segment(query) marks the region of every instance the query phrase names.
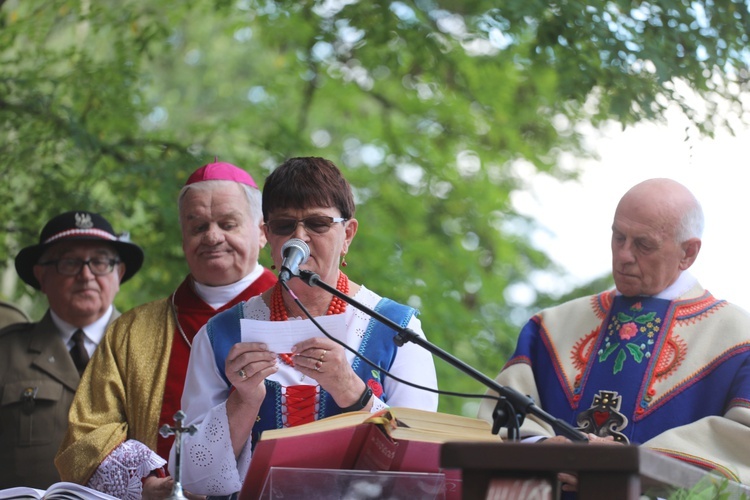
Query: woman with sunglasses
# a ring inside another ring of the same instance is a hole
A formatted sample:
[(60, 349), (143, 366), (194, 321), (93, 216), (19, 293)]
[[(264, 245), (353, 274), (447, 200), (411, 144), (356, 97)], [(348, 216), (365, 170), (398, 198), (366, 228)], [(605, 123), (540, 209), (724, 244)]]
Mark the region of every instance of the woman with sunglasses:
[[(395, 378), (435, 390), (437, 383), (432, 355), (417, 345), (409, 342), (398, 348), (393, 341), (394, 331), (324, 289), (294, 278), (286, 282), (293, 295), (279, 283), (274, 288), (214, 317), (195, 337), (182, 402), (186, 425), (196, 424), (198, 432), (182, 437), (183, 486), (191, 492), (215, 496), (239, 492), (252, 457), (252, 449), (263, 430), (297, 425), (348, 411), (378, 411), (393, 405), (436, 411), (437, 394), (398, 382)], [(282, 268), (284, 244), (294, 238), (304, 241), (311, 253), (301, 269), (315, 273), (324, 282), (379, 313), (423, 336), (415, 310), (381, 297), (353, 281), (340, 269), (358, 228), (351, 186), (333, 163), (322, 158), (309, 157), (289, 159), (268, 175), (263, 191), (262, 204), (265, 232), (276, 268)], [(375, 368), (322, 333), (297, 342), (288, 353), (271, 351), (265, 342), (241, 342), (241, 319), (283, 322), (292, 330), (310, 327), (310, 321), (295, 299), (315, 318), (330, 316), (326, 323), (337, 338), (380, 367)]]

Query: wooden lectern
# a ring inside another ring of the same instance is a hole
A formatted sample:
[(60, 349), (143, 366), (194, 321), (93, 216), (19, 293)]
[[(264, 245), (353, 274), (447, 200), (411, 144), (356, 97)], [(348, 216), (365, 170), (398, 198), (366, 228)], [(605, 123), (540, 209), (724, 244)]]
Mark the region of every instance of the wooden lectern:
[[(557, 471), (575, 472), (578, 476), (578, 499), (638, 500), (642, 492), (666, 496), (676, 488), (691, 488), (703, 479), (714, 478), (717, 484), (723, 484), (724, 478), (712, 475), (701, 469), (646, 448), (636, 446), (572, 444), (454, 442), (443, 444), (441, 451), (441, 466), (462, 469), (463, 500), (498, 498), (521, 498), (513, 493), (525, 488), (525, 498), (531, 498), (528, 492), (534, 489), (533, 497), (541, 498), (539, 484), (549, 484), (554, 499)], [(725, 490), (733, 498), (746, 498), (742, 495), (750, 495), (750, 488), (730, 481)], [(525, 480), (532, 486), (521, 486)]]

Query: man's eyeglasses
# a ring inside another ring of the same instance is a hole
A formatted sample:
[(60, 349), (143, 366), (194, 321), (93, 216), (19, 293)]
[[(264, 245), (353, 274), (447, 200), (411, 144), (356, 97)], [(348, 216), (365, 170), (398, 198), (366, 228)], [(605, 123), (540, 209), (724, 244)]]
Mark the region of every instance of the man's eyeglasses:
[(71, 276), (75, 276), (80, 273), (84, 265), (87, 265), (92, 273), (97, 276), (102, 276), (111, 273), (120, 260), (116, 259), (95, 258), (86, 260), (67, 258), (69, 259), (64, 259), (52, 260), (38, 264), (42, 266), (55, 266), (58, 273), (62, 275)]
[(333, 224), (347, 221), (348, 219), (339, 217), (323, 216), (311, 216), (303, 219), (281, 218), (267, 221), (265, 224), (273, 234), (280, 236), (287, 236), (292, 234), (296, 230), (297, 225), (301, 223), (306, 230), (319, 234), (325, 233), (330, 229)]

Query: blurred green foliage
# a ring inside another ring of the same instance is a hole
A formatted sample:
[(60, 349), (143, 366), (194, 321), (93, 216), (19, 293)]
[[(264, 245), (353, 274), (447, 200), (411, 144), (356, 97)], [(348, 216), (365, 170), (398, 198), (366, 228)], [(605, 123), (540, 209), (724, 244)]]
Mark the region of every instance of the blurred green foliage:
[[(381, 294), (418, 307), (429, 340), (493, 378), (512, 351), (520, 324), (539, 307), (562, 299), (539, 294), (533, 304), (515, 303), (510, 286), (534, 287), (534, 273), (562, 274), (529, 240), (535, 223), (514, 211), (512, 197), (534, 173), (574, 179), (575, 169), (561, 167), (563, 158), (583, 158), (591, 154), (583, 145), (582, 126), (616, 120), (626, 126), (644, 120), (660, 120), (668, 103), (678, 103), (699, 129), (708, 134), (732, 123), (732, 115), (694, 113), (679, 85), (690, 88), (707, 102), (730, 101), (734, 118), (745, 116), (739, 98), (747, 81), (748, 12), (745, 2), (668, 0), (657, 3), (622, 1), (565, 2), (458, 0), (373, 1), (167, 0), (0, 0), (0, 261), (6, 263), (0, 293), (38, 318), (46, 307), (43, 297), (16, 280), (12, 260), (19, 249), (36, 241), (43, 223), (59, 212), (79, 208), (100, 212), (144, 247), (147, 257), (142, 271), (122, 289), (116, 303), (121, 310), (170, 294), (186, 273), (177, 224), (176, 195), (189, 172), (217, 157), (245, 168), (261, 183), (266, 174), (286, 157), (313, 155), (330, 158), (342, 168), (355, 190), (360, 231), (347, 258), (349, 276)], [(482, 394), (483, 386), (438, 361), (441, 388)], [(472, 414), (474, 406), (459, 398), (443, 397), (441, 411)], [(571, 294), (578, 295), (610, 284), (607, 278)]]

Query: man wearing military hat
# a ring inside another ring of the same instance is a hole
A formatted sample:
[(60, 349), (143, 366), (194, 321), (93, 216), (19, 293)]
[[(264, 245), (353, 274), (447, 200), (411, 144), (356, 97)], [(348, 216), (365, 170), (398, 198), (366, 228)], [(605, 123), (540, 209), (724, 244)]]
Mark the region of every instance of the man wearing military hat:
[(133, 276), (141, 267), (143, 260), (141, 248), (115, 233), (110, 223), (101, 215), (86, 211), (70, 211), (52, 218), (42, 229), (38, 244), (21, 249), (15, 260), (17, 273), (23, 281), (46, 296), (49, 307), (41, 322), (10, 325), (0, 331), (0, 488), (23, 486), (45, 489), (60, 479), (53, 461), (67, 428), (68, 412), (86, 364), (105, 332), (107, 325), (119, 315), (112, 303), (121, 284)]

